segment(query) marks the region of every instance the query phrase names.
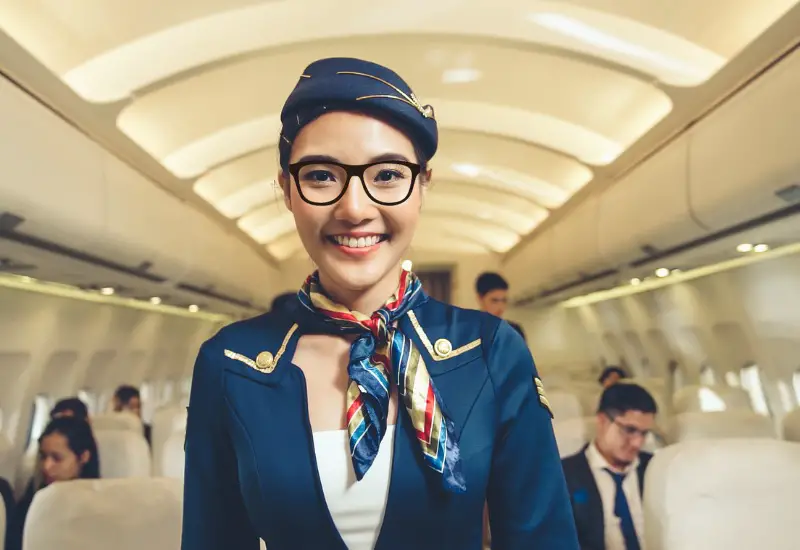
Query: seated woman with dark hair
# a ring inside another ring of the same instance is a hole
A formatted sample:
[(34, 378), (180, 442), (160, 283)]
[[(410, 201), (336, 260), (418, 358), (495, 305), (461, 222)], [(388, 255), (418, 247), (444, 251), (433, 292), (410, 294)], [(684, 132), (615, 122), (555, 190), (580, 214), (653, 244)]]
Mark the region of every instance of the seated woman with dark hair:
[(82, 400), (76, 397), (72, 397), (59, 400), (50, 412), (50, 418), (54, 419), (62, 417), (74, 417), (88, 421), (89, 421), (89, 415), (87, 406)]
[(83, 418), (66, 416), (53, 419), (46, 427), (39, 439), (39, 448), (36, 471), (32, 480), (17, 507), (9, 529), (13, 531), (10, 538), (8, 550), (20, 550), (22, 546), (22, 537), (28, 510), (37, 492), (52, 483), (81, 479), (99, 479), (99, 461), (97, 447), (90, 425)]

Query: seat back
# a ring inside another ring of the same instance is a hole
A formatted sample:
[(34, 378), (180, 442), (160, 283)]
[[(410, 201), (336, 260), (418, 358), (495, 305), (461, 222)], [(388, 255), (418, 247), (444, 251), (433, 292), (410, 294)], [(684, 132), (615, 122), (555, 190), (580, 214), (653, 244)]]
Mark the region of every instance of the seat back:
[(552, 408), (555, 419), (560, 421), (583, 417), (583, 408), (579, 396), (571, 392), (558, 390), (547, 391), (547, 398)]
[(146, 548), (169, 549), (180, 549), (182, 521), (182, 484), (176, 480), (160, 478), (80, 480), (55, 483), (37, 493), (30, 507), (24, 529), (23, 550), (142, 550)]
[(16, 461), (17, 461), (17, 454), (12, 443), (4, 434), (0, 434), (0, 478), (8, 479), (9, 480), (14, 478)]
[(110, 429), (112, 430), (97, 430), (94, 435), (97, 443), (100, 465), (100, 473), (102, 478), (150, 477), (152, 471), (150, 451), (146, 440), (142, 434), (124, 430)]
[(162, 476), (182, 480), (184, 479), (185, 459), (185, 452), (184, 448), (185, 438), (185, 432), (181, 431), (175, 431), (166, 441), (162, 448), (162, 455), (161, 459), (162, 463)]
[(676, 443), (685, 441), (710, 439), (747, 438), (777, 438), (775, 427), (771, 419), (765, 416), (749, 411), (730, 410), (732, 411), (706, 412), (692, 412), (679, 414), (672, 418), (668, 425), (667, 435), (670, 443)]
[(648, 550), (727, 550), (753, 548), (776, 550), (793, 550), (797, 548), (797, 512), (800, 502), (800, 444), (769, 439), (730, 439), (726, 440), (684, 442), (664, 448), (650, 462), (646, 474), (644, 502), (645, 524), (645, 539)]
[(185, 408), (172, 405), (158, 409), (153, 416), (151, 437), (153, 461), (153, 476), (162, 476), (164, 467), (162, 462), (164, 457), (164, 447), (167, 441), (175, 431), (185, 431), (187, 413)]
[(131, 431), (139, 433), (143, 433), (143, 425), (141, 419), (135, 415), (126, 411), (120, 412), (112, 412), (100, 414), (93, 417), (91, 421), (93, 430), (120, 430)]
[(582, 447), (591, 440), (593, 433), (592, 421), (594, 423), (594, 417), (580, 417), (563, 420), (557, 420), (553, 422), (553, 427), (560, 456), (563, 458), (579, 452)]

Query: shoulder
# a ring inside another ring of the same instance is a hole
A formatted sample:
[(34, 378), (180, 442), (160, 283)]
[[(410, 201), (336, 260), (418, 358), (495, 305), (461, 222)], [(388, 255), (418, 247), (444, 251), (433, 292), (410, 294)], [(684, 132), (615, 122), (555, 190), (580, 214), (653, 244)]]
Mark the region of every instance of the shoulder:
[(570, 470), (588, 463), (585, 453), (585, 446), (581, 450), (571, 455), (562, 458), (562, 464), (565, 471)]
[(258, 354), (266, 350), (277, 350), (285, 339), (290, 336), (296, 326), (287, 316), (268, 312), (253, 317), (231, 323), (223, 327), (203, 343), (200, 350), (200, 354), (209, 357), (237, 354), (241, 356), (255, 358)]
[(408, 313), (408, 317), (415, 331), (425, 347), (435, 358), (445, 356), (454, 357), (473, 350), (486, 357), (498, 338), (508, 337), (512, 333), (516, 336), (515, 347), (525, 348), (524, 342), (508, 323), (497, 317), (482, 311), (454, 306), (429, 298), (426, 302)]

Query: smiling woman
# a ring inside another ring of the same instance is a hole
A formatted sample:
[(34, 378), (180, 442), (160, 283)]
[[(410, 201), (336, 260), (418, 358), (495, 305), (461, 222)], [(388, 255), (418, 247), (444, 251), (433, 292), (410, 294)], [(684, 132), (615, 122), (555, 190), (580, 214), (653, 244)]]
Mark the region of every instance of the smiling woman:
[(434, 108), (421, 103), (401, 77), (385, 67), (356, 58), (321, 59), (306, 68), (282, 109), (279, 181), (305, 250), (318, 267), (293, 298), (279, 310), (226, 327), (203, 345), (195, 365), (187, 427), (183, 550), (257, 549), (260, 537), (269, 550), (308, 548), (477, 550), (482, 544), (484, 503), (489, 507), (494, 550), (515, 550), (534, 547), (578, 550), (577, 538), (551, 422), (552, 414), (531, 356), (521, 337), (505, 322), (489, 314), (457, 308), (428, 297), (416, 275), (401, 266), (416, 230), (432, 174), (427, 165), (439, 146)]

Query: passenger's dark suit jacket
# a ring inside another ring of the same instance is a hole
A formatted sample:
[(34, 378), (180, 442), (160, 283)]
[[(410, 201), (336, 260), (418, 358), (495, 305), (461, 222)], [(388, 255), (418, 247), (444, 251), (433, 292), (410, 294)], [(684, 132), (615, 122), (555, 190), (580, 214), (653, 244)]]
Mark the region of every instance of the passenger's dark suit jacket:
[[(579, 550), (578, 542), (548, 407), (535, 386), (536, 369), (527, 346), (509, 324), (489, 314), (453, 307), (430, 298), (399, 320), (398, 328), (415, 343), (442, 398), (442, 410), (454, 422), (466, 484), (466, 494), (445, 494), (439, 477), (423, 462), (413, 426), (404, 408), (398, 413), (390, 487), (385, 513), (376, 546), (377, 550), (481, 550), (483, 504), (488, 501), (494, 550)], [(258, 550), (260, 536), (269, 550), (346, 550), (326, 504), (316, 463), (303, 371), (291, 362), (299, 337), (310, 330), (277, 312), (228, 325), (202, 346), (195, 366), (188, 413), (182, 550)], [(435, 343), (447, 338), (453, 350), (441, 356)]]
[[(586, 446), (577, 453), (562, 460), (562, 464), (567, 483), (569, 494), (578, 534), (581, 550), (605, 550), (604, 515), (601, 498), (597, 485), (585, 454)], [(639, 465), (637, 469), (640, 490), (643, 494), (645, 471), (653, 454), (641, 452), (639, 456)]]

